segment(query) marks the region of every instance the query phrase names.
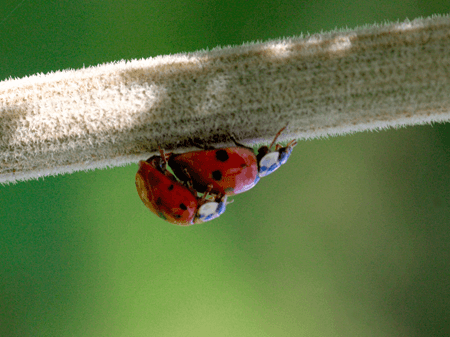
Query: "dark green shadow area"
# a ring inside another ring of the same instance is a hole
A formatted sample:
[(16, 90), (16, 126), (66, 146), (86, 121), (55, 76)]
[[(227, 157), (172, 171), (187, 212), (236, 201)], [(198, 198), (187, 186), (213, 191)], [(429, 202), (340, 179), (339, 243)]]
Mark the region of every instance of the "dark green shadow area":
[(98, 272), (92, 247), (93, 243), (88, 233), (89, 229), (81, 214), (78, 204), (79, 194), (83, 192), (78, 187), (77, 175), (67, 176), (36, 181), (23, 182), (13, 186), (4, 186), (0, 188), (0, 234), (0, 316), (0, 336), (62, 335), (72, 327), (76, 327), (76, 320), (89, 322), (95, 300), (90, 303), (90, 307), (83, 305), (83, 300), (94, 296), (95, 289), (101, 285), (95, 283), (95, 276)]

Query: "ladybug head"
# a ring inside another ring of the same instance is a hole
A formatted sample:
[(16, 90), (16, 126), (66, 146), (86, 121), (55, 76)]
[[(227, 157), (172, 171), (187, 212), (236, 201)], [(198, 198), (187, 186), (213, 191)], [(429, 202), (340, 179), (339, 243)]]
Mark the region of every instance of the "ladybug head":
[(259, 177), (263, 177), (275, 171), (276, 170), (287, 161), (293, 149), (297, 144), (296, 140), (291, 140), (286, 147), (282, 147), (281, 145), (277, 144), (274, 151), (270, 150), (273, 145), (273, 142), (270, 147), (264, 146), (259, 149), (257, 157)]
[(287, 145), (286, 147), (282, 147), (278, 149), (280, 165), (285, 164), (291, 153), (293, 149), (297, 144), (297, 141), (295, 140), (291, 140)]
[(213, 200), (203, 200), (199, 202), (201, 203), (199, 206), (194, 223), (197, 224), (212, 220), (218, 217), (224, 213), (227, 205), (234, 201), (227, 201), (227, 195), (222, 196), (218, 196)]

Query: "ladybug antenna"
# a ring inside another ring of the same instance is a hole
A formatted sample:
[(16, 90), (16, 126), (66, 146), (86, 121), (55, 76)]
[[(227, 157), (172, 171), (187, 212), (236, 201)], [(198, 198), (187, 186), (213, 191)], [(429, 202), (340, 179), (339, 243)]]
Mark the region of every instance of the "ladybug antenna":
[(277, 139), (281, 134), (287, 127), (287, 125), (280, 130), (278, 132), (275, 136), (270, 146), (269, 147), (269, 151), (272, 148), (275, 143)]

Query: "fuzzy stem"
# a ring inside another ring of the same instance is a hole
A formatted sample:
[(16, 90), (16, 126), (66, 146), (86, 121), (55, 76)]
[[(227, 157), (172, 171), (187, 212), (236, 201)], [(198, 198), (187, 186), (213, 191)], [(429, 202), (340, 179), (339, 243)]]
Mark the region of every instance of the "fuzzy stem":
[(230, 135), (253, 145), (270, 141), (279, 129), (289, 123), (289, 130), (281, 135), (281, 140), (314, 138), (370, 130), (450, 120), (450, 16), (435, 16), (401, 23), (369, 26), (302, 37), (288, 38), (240, 46), (107, 64), (76, 70), (68, 70), (0, 82), (0, 183), (89, 169), (123, 165), (145, 159), (160, 146), (168, 149), (187, 150), (196, 141), (218, 144), (228, 140)]

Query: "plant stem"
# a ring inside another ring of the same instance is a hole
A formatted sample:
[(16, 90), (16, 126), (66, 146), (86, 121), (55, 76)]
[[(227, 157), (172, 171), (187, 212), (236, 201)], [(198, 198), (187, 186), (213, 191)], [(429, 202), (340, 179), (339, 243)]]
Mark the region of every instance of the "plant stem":
[(408, 22), (360, 27), (353, 30), (345, 30), (197, 52), (106, 64), (77, 70), (70, 70), (0, 82), (0, 183), (89, 169), (123, 165), (145, 159), (157, 150), (157, 146), (182, 151), (192, 148), (192, 143), (200, 141), (215, 145), (228, 141), (230, 135), (253, 146), (264, 142), (269, 143), (279, 129), (289, 123), (289, 130), (281, 136), (281, 140), (314, 138), (370, 130), (446, 121), (450, 120), (450, 16), (435, 16)]

